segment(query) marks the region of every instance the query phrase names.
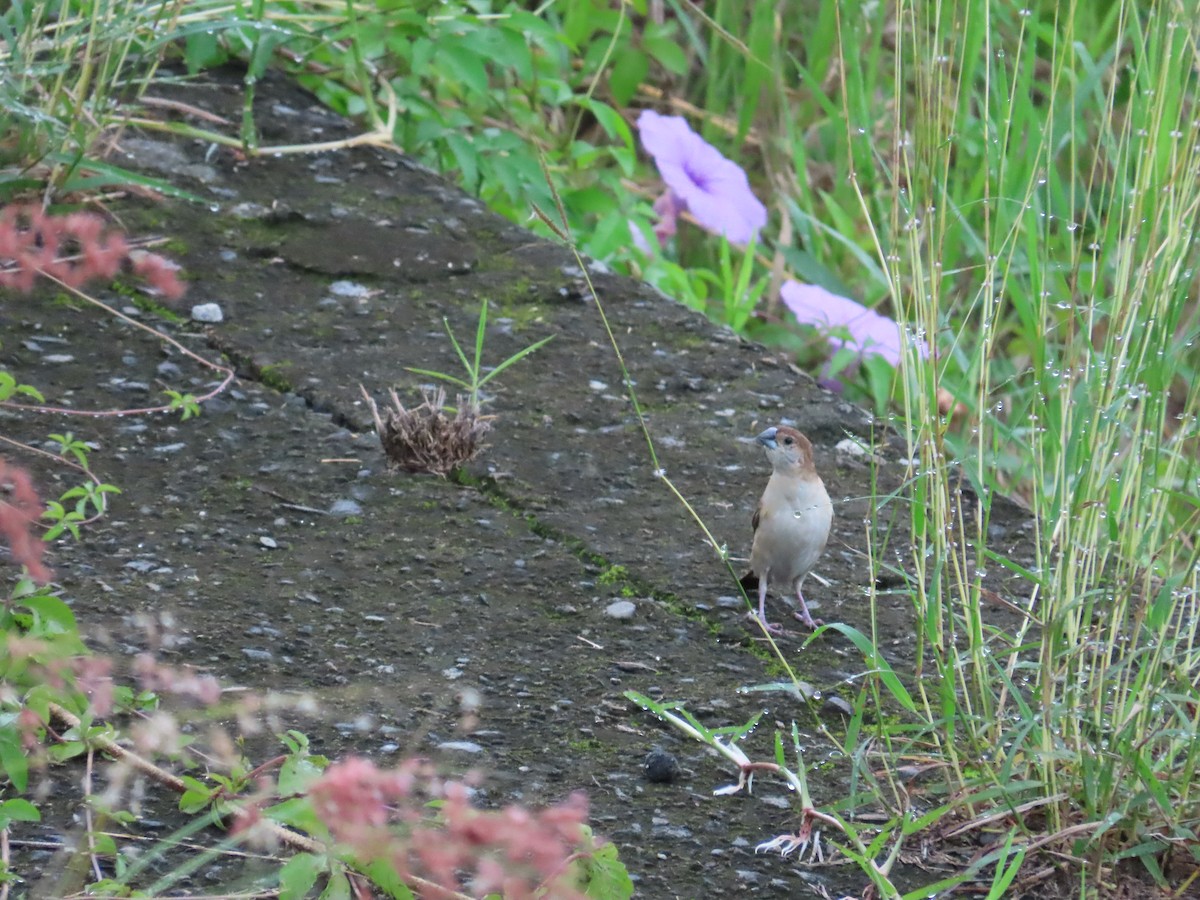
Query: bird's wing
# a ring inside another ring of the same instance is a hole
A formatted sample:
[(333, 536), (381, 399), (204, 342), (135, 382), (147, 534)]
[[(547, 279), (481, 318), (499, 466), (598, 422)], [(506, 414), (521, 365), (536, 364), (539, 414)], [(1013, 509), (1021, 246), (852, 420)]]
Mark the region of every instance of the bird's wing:
[[(748, 591), (756, 590), (758, 587), (758, 576), (752, 570), (746, 572), (739, 580), (743, 588)], [(752, 518), (752, 526), (753, 532), (756, 536), (761, 520), (762, 502), (761, 497)]]

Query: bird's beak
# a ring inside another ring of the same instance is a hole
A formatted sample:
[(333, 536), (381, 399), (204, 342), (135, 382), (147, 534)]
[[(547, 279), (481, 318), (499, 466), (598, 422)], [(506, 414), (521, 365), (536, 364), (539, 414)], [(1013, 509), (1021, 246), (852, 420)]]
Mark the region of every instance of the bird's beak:
[(767, 449), (776, 449), (777, 446), (776, 441), (777, 427), (770, 427), (756, 437), (756, 441)]

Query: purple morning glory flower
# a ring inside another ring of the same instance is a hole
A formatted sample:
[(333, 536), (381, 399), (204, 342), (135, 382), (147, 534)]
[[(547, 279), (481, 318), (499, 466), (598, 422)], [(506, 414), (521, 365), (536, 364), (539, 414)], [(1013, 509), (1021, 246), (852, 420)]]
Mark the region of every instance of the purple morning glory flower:
[(637, 124), (643, 146), (653, 157), (668, 190), (654, 205), (662, 218), (656, 232), (663, 236), (673, 234), (677, 215), (686, 209), (708, 231), (725, 237), (732, 243), (745, 245), (767, 222), (767, 210), (751, 191), (745, 172), (695, 133), (682, 117), (661, 115), (651, 110), (644, 110), (639, 116)]
[[(838, 334), (828, 333), (829, 344), (835, 352), (843, 347), (848, 347), (861, 355), (874, 354), (882, 356), (894, 366), (898, 366), (903, 350), (903, 337), (898, 323), (850, 299), (836, 295), (821, 287), (788, 280), (780, 288), (780, 297), (801, 324), (811, 325), (827, 332), (838, 329), (849, 333), (849, 340)], [(928, 349), (924, 341), (918, 341), (918, 347), (921, 357), (928, 356)]]

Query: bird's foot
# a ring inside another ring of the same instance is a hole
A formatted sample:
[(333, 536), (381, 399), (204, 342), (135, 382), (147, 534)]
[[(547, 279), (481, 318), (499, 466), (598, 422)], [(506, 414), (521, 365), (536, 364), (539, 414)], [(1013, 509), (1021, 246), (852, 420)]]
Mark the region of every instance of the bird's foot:
[(808, 611), (795, 611), (794, 616), (803, 624), (811, 630), (816, 630), (816, 628), (825, 624), (824, 620), (819, 618), (814, 619)]
[(779, 636), (785, 633), (783, 628), (780, 624), (768, 622), (765, 618), (761, 618), (756, 612), (752, 611), (747, 614), (747, 618), (759, 623), (766, 631), (772, 635)]

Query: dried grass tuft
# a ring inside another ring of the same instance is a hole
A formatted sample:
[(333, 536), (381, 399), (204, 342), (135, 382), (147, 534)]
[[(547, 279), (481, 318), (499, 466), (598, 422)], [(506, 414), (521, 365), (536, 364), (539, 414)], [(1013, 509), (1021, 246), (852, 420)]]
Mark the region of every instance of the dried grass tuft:
[(430, 473), (444, 477), (477, 455), (486, 446), (480, 442), (491, 427), (492, 416), (483, 416), (462, 397), (458, 397), (457, 410), (451, 418), (445, 406), (446, 393), (441, 387), (432, 394), (423, 391), (423, 402), (410, 410), (403, 405), (394, 389), (389, 392), (392, 405), (381, 414), (375, 402), (360, 384), (360, 389), (372, 413), (377, 431), (390, 467), (414, 473)]

